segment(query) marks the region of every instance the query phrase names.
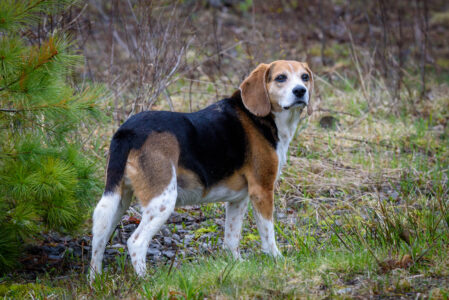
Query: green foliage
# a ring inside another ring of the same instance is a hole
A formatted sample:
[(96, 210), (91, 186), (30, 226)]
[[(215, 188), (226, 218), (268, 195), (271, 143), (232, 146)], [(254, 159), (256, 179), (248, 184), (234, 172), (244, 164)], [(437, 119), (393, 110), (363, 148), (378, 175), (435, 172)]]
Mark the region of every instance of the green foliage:
[(55, 295), (62, 296), (64, 291), (60, 288), (54, 288), (46, 286), (42, 284), (34, 283), (28, 283), (26, 284), (9, 284), (11, 285), (4, 284), (0, 284), (0, 297), (4, 297), (6, 299), (14, 299), (12, 298), (19, 299), (30, 298), (35, 299), (33, 298), (45, 299)]
[(100, 88), (86, 88), (78, 92), (67, 82), (73, 68), (80, 60), (79, 56), (72, 53), (70, 39), (60, 33), (54, 33), (40, 45), (30, 45), (20, 34), (25, 26), (29, 27), (37, 22), (40, 15), (60, 9), (72, 1), (22, 1), (0, 0), (0, 129), (0, 202), (0, 272), (6, 271), (15, 265), (20, 254), (20, 243), (32, 241), (36, 234), (42, 230), (72, 231), (82, 223), (94, 193), (99, 192), (100, 183), (95, 174), (94, 160), (90, 158), (79, 133), (88, 131), (89, 122), (102, 117), (95, 103), (103, 94)]
[(39, 21), (39, 13), (46, 13), (62, 9), (66, 5), (75, 1), (71, 0), (31, 0), (27, 1), (7, 0), (0, 1), (0, 30), (4, 31), (7, 30), (15, 30), (20, 29), (21, 26), (28, 26)]

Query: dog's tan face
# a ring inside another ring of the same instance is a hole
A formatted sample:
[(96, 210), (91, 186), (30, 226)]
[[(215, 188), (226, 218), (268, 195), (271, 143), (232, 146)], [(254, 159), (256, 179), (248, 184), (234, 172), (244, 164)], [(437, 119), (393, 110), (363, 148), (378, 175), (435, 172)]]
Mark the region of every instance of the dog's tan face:
[(311, 97), (313, 89), (313, 75), (310, 69), (306, 63), (295, 61), (287, 61), (281, 60), (266, 64), (260, 64), (243, 82), (240, 87), (243, 101), (247, 109), (257, 116), (267, 116), (271, 111), (278, 112), (291, 109), (308, 107), (307, 111), (309, 115), (312, 113), (311, 101)]

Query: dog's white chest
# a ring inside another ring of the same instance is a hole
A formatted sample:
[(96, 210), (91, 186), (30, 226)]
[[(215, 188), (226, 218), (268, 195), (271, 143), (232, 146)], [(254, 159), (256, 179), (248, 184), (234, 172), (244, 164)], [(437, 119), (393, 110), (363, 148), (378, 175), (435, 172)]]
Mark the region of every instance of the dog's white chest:
[(203, 188), (198, 188), (186, 190), (178, 186), (178, 195), (176, 203), (176, 207), (182, 206), (198, 204), (204, 203), (225, 202), (232, 202), (241, 200), (245, 198), (248, 193), (247, 188), (243, 189), (239, 191), (232, 190), (224, 186), (219, 186), (212, 188), (205, 196)]
[(279, 140), (276, 148), (276, 152), (279, 160), (278, 171), (278, 177), (281, 173), (281, 169), (285, 164), (287, 160), (287, 154), (289, 145), (294, 135), (300, 119), (301, 112), (296, 109), (286, 111), (278, 112), (274, 112), (274, 119), (278, 132), (278, 136)]

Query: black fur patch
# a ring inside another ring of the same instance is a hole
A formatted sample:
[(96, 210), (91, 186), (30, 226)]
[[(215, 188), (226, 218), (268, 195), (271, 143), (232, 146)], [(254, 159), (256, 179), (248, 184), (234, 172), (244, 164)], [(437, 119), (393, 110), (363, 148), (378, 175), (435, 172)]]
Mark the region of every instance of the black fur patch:
[(203, 185), (207, 188), (231, 175), (244, 164), (247, 150), (247, 139), (236, 109), (241, 110), (247, 114), (261, 133), (275, 149), (278, 140), (276, 127), (273, 118), (269, 116), (261, 118), (253, 115), (244, 107), (241, 99), (240, 92), (236, 92), (231, 98), (224, 99), (197, 112), (191, 113), (181, 113), (162, 111), (150, 111), (142, 112), (131, 117), (118, 129), (111, 142), (109, 162), (105, 192), (111, 192), (119, 183), (123, 176), (129, 151), (133, 149), (140, 149), (151, 132), (169, 132), (176, 136), (181, 150), (179, 164), (183, 167), (192, 171), (197, 174)]

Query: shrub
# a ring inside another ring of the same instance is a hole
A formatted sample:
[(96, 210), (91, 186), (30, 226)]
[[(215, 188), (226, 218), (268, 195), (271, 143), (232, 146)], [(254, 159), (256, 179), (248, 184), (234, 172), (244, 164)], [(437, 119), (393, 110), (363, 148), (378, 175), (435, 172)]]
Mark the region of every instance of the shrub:
[(69, 38), (63, 34), (54, 32), (42, 43), (38, 45), (31, 43), (22, 35), (26, 29), (31, 29), (39, 22), (39, 18), (67, 6), (71, 1), (22, 1), (0, 0), (0, 192), (0, 272), (4, 272), (16, 265), (21, 252), (21, 244), (32, 241), (40, 231), (49, 229), (66, 232), (76, 229), (84, 219), (92, 197), (92, 190), (99, 189), (100, 183), (95, 174), (95, 165), (86, 152), (80, 136), (80, 128), (85, 128), (90, 121), (103, 119), (95, 103), (103, 95), (99, 88), (87, 88), (78, 92), (67, 82), (74, 67), (81, 59), (71, 51), (72, 45)]

